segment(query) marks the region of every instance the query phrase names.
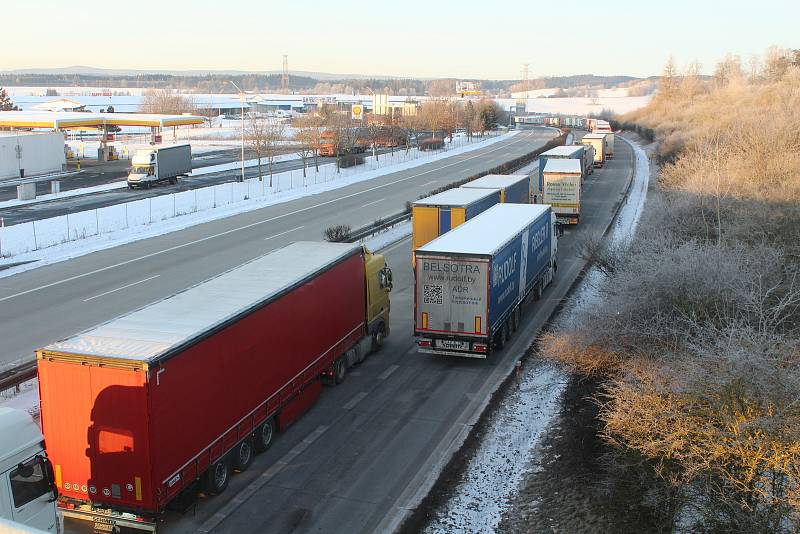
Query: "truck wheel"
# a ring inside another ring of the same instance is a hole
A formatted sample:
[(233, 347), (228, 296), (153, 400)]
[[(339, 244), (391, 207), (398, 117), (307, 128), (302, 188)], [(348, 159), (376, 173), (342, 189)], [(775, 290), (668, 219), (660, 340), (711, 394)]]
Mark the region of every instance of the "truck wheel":
[(259, 426), (254, 435), (254, 447), (256, 452), (261, 453), (267, 450), (272, 443), (275, 432), (275, 427), (274, 418), (271, 417), (261, 425)]
[(375, 333), (373, 336), (372, 347), (372, 351), (376, 352), (380, 350), (383, 346), (385, 338), (384, 335), (384, 330), (382, 326)]
[(178, 181), (176, 177), (173, 177), (169, 179), (169, 183), (175, 185), (173, 184), (177, 184), (177, 180)]
[(223, 492), (227, 487), (229, 483), (231, 474), (231, 464), (227, 458), (222, 458), (211, 465), (205, 474), (205, 481), (204, 488), (206, 493), (210, 495), (217, 495)]
[(251, 464), (254, 457), (254, 447), (252, 438), (248, 437), (238, 444), (233, 453), (233, 469), (238, 472), (244, 472)]
[(347, 373), (347, 365), (346, 358), (340, 357), (334, 364), (333, 368), (334, 374), (334, 382), (336, 385), (340, 384), (345, 380)]
[(504, 322), (501, 328), (497, 333), (495, 337), (495, 345), (498, 350), (503, 350), (507, 336), (507, 323)]

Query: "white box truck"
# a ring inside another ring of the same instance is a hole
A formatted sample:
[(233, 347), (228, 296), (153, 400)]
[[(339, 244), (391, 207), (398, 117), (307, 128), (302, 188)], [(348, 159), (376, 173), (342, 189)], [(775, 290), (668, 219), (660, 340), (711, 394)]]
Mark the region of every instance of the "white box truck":
[(137, 150), (131, 162), (132, 166), (127, 180), (128, 188), (133, 189), (138, 187), (145, 188), (151, 188), (154, 184), (162, 182), (177, 183), (178, 177), (187, 175), (192, 171), (191, 156), (191, 148), (189, 144), (176, 145)]
[(581, 161), (577, 159), (550, 159), (546, 162), (543, 174), (544, 180), (543, 203), (551, 205), (556, 215), (557, 221), (562, 224), (575, 224), (579, 222), (581, 206), (582, 178)]
[(0, 517), (18, 524), (48, 532), (57, 533), (62, 531), (61, 517), (56, 508), (57, 491), (54, 470), (45, 453), (44, 440), (39, 427), (28, 413), (10, 408), (0, 407)]

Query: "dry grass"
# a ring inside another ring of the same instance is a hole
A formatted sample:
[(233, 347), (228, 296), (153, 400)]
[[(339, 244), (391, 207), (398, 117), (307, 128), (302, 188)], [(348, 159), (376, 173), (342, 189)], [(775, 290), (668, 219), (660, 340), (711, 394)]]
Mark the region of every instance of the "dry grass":
[(613, 445), (649, 459), (654, 472), (695, 495), (689, 528), (697, 530), (729, 529), (791, 531), (800, 526), (800, 277), (800, 67), (764, 70), (765, 74), (750, 82), (735, 72), (735, 62), (726, 60), (724, 82), (680, 90), (620, 119), (655, 131), (663, 160), (658, 187), (652, 191), (636, 238), (627, 250), (608, 250), (593, 244), (590, 255), (603, 267), (606, 278), (600, 290), (604, 301), (568, 330), (547, 334), (542, 343), (543, 353), (585, 376), (605, 376), (608, 388), (600, 399), (604, 438)]

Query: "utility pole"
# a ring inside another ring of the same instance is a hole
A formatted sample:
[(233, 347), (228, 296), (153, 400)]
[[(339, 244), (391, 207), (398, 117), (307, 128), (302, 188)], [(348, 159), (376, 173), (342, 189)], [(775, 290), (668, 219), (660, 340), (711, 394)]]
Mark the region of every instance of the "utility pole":
[(288, 94), (289, 92), (289, 82), (288, 59), (288, 55), (284, 54), (283, 56), (282, 69), (281, 88), (283, 93)]
[(244, 183), (245, 179), (245, 174), (244, 151), (244, 104), (245, 94), (234, 81), (229, 81), (239, 92), (240, 97), (241, 111), (241, 175), (239, 181)]

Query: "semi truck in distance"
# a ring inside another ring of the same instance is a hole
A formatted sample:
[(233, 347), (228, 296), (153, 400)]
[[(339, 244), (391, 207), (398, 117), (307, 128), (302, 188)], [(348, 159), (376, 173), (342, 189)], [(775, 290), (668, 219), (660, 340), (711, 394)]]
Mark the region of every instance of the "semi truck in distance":
[(500, 203), (521, 203), (526, 204), (531, 203), (531, 177), (528, 175), (511, 175), (489, 174), (469, 182), (461, 186), (462, 188), (475, 189), (496, 189), (500, 191)]
[(601, 167), (605, 164), (607, 152), (606, 145), (606, 134), (602, 133), (591, 133), (583, 136), (581, 140), (581, 144), (593, 146), (594, 152), (594, 167)]
[(412, 205), (412, 248), (417, 248), (471, 219), (496, 204), (500, 203), (500, 191), (496, 189), (484, 189), (455, 188), (415, 201)]
[(546, 162), (543, 173), (544, 177), (543, 203), (551, 206), (559, 224), (578, 224), (581, 210), (582, 176), (581, 161), (576, 159), (551, 159)]
[(556, 258), (557, 249), (556, 220), (551, 207), (546, 205), (499, 204), (459, 227), (415, 250), (414, 332), (419, 352), (475, 358), (486, 358), (502, 348), (519, 325), (524, 303), (529, 296), (538, 299), (544, 289), (552, 280), (557, 267)]
[(389, 332), (389, 295), (393, 277), (383, 258), (358, 244), (295, 242), (171, 296), (37, 351), (42, 427), (61, 496), (59, 504), (65, 516), (93, 521), (96, 528), (155, 530), (162, 513), (171, 501), (190, 502), (199, 489), (211, 496), (225, 491), (233, 471), (246, 471), (256, 453), (268, 449), (275, 434), (301, 416), (319, 398), (323, 381), (334, 385), (345, 379), (348, 367), (364, 360), (370, 352), (380, 348)]
[(187, 144), (175, 145), (136, 150), (131, 162), (132, 166), (127, 181), (129, 189), (140, 188), (149, 188), (158, 183), (167, 182), (172, 184), (177, 183), (178, 177), (187, 175), (192, 172), (191, 153), (191, 146)]
[[(58, 491), (56, 485), (56, 474), (44, 450), (44, 440), (38, 425), (28, 413), (10, 408), (0, 407), (0, 518), (10, 521), (14, 524), (44, 532), (58, 533), (62, 531), (61, 518), (56, 506)], [(5, 532), (5, 526), (0, 523), (0, 532)]]

